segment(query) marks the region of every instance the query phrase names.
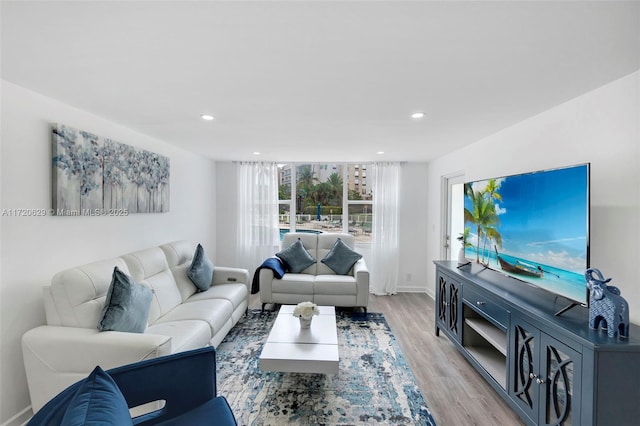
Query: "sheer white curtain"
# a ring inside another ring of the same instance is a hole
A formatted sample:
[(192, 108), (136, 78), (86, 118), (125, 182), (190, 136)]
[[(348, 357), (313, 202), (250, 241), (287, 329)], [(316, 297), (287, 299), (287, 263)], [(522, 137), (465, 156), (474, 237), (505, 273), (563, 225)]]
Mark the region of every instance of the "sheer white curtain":
[(371, 256), (371, 265), (368, 265), (371, 273), (370, 292), (377, 295), (385, 295), (396, 294), (399, 265), (399, 205), (400, 163), (374, 163), (373, 168), (373, 214)]
[(257, 267), (268, 257), (277, 252), (279, 248), (278, 210), (278, 190), (277, 167), (276, 163), (258, 162), (240, 162), (237, 167), (238, 175), (237, 197), (238, 201), (237, 208), (238, 219), (236, 251), (236, 258), (239, 265), (249, 270), (252, 276)]

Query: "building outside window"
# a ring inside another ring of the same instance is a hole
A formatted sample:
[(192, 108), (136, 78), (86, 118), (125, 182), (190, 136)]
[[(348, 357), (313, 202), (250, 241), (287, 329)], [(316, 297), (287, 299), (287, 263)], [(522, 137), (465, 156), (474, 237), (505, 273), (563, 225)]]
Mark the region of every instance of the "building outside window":
[(366, 191), (366, 165), (354, 164), (287, 163), (279, 165), (279, 223), (281, 236), (285, 233), (291, 231), (313, 232), (348, 233), (355, 236), (357, 243), (366, 244), (371, 243), (372, 217), (372, 194)]

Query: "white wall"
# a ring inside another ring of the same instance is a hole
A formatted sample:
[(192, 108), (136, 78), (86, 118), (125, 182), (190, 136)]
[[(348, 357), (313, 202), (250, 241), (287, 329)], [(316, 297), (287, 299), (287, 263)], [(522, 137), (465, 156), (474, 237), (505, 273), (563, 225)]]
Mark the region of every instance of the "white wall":
[(2, 80), (1, 179), (1, 209), (34, 208), (51, 208), (51, 142), (50, 122), (57, 122), (113, 139), (126, 144), (156, 152), (170, 158), (171, 178), (170, 212), (162, 214), (136, 214), (125, 217), (1, 217), (0, 328), (0, 375), (0, 424), (30, 405), (22, 359), (20, 339), (24, 331), (45, 323), (41, 287), (49, 283), (53, 274), (63, 269), (180, 239), (186, 239), (202, 243), (211, 258), (215, 260), (215, 162), (132, 131), (116, 124), (6, 82)]
[(400, 229), (399, 243), (400, 247), (400, 254), (398, 285), (398, 292), (426, 292), (432, 281), (431, 277), (428, 273), (425, 257), (427, 244), (428, 225), (427, 216), (428, 209), (427, 202), (427, 193), (424, 186), (427, 181), (427, 168), (426, 163), (406, 163), (401, 165), (400, 217), (399, 221)]
[[(424, 186), (427, 178), (426, 171), (426, 163), (405, 163), (401, 166), (400, 227), (400, 259), (398, 283), (398, 291), (426, 292), (427, 284), (432, 281), (427, 279), (427, 271), (424, 259), (425, 252), (426, 218), (427, 207)], [(216, 183), (217, 209), (218, 260), (225, 265), (233, 265), (235, 261), (235, 244), (237, 208), (236, 186), (237, 182), (236, 164), (228, 162), (219, 162), (216, 167), (217, 173)], [(370, 250), (365, 245), (357, 248), (369, 263)]]
[(237, 169), (235, 163), (227, 162), (218, 162), (216, 165), (216, 181), (217, 209), (216, 213), (217, 245), (218, 260), (220, 265), (236, 266), (236, 250), (237, 212)]
[[(440, 199), (441, 193), (440, 180), (442, 175), (459, 170), (465, 170), (465, 181), (591, 162), (591, 215), (590, 232), (591, 266), (599, 269), (608, 277), (613, 277), (612, 285), (618, 286), (629, 303), (631, 322), (640, 323), (640, 290), (638, 268), (640, 264), (640, 252), (637, 247), (640, 233), (640, 71), (632, 74), (547, 111), (462, 149), (428, 163), (428, 218), (429, 228), (427, 253), (429, 276), (434, 277), (436, 271), (432, 262), (440, 256), (439, 228), (441, 221)], [(433, 295), (435, 278), (430, 281), (429, 293)]]

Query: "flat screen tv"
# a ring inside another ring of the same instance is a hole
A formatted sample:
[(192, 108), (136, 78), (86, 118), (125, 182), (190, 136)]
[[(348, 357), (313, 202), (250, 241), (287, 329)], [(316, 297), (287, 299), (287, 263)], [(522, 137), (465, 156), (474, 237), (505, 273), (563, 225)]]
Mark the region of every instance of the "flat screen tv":
[(464, 184), (465, 255), (467, 259), (564, 297), (571, 302), (570, 308), (576, 304), (588, 305), (588, 294), (584, 274), (589, 265), (589, 179), (589, 163), (575, 166), (469, 182)]

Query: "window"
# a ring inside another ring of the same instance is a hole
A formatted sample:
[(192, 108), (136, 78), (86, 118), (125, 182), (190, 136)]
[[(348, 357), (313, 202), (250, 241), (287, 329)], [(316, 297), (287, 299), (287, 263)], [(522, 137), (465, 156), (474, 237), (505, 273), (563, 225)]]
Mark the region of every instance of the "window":
[(357, 164), (345, 164), (292, 163), (279, 165), (279, 220), (281, 236), (288, 231), (349, 233), (355, 236), (358, 243), (371, 243), (372, 207), (372, 195), (364, 189), (366, 185), (366, 173), (359, 174), (359, 170), (366, 170), (366, 166)]
[(286, 164), (278, 164), (278, 195), (279, 223), (280, 239), (282, 239), (282, 235), (290, 230), (291, 206), (291, 193), (292, 171), (290, 167)]
[(347, 231), (356, 236), (357, 240), (368, 243), (371, 243), (372, 218), (373, 220), (372, 210), (372, 195), (366, 191), (366, 165), (353, 164), (348, 166), (348, 180), (349, 184), (347, 201), (349, 226)]

